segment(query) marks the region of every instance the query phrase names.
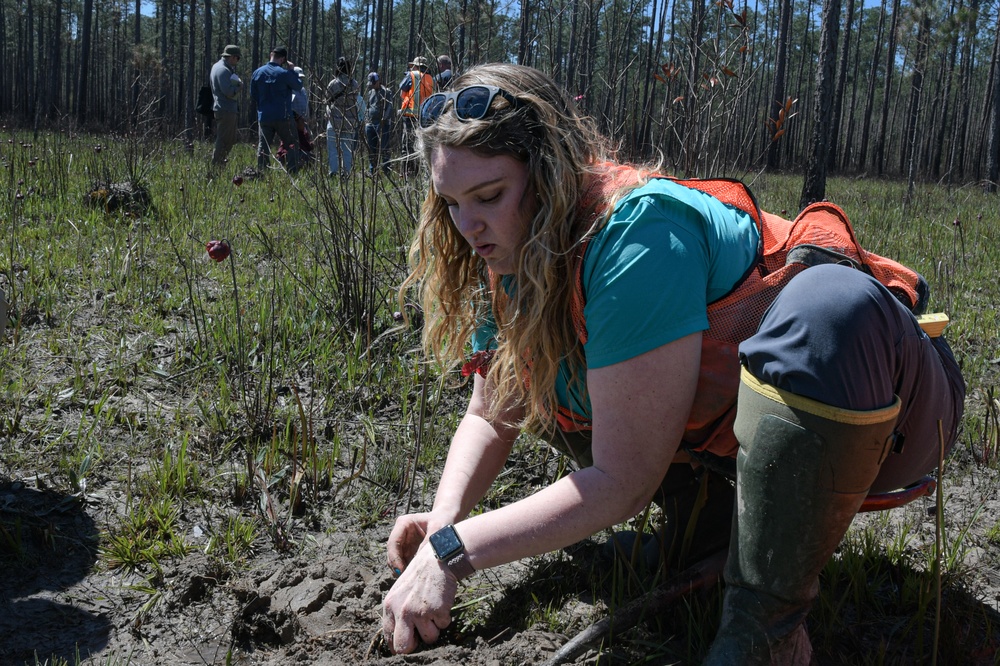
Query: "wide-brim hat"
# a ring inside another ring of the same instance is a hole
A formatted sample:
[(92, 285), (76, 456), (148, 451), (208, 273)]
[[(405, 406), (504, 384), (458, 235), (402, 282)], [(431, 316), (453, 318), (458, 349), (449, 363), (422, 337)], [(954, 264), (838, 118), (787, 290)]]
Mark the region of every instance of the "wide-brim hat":
[(226, 45), (223, 50), (221, 56), (224, 57), (236, 57), (240, 58), (242, 57), (240, 48), (235, 45)]
[(413, 60), (407, 64), (411, 66), (415, 65), (419, 67), (428, 67), (428, 62), (426, 58), (422, 56), (417, 56), (412, 59)]

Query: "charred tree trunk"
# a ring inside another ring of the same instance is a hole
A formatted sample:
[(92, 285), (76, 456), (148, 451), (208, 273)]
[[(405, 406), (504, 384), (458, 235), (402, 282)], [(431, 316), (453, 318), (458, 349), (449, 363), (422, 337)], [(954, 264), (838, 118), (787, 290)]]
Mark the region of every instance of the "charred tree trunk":
[(813, 112), (813, 123), (810, 147), (803, 188), (798, 206), (802, 209), (810, 204), (824, 199), (829, 146), (834, 142), (831, 133), (835, 84), (835, 72), (840, 15), (840, 0), (825, 0), (822, 21), (819, 61)]
[(853, 17), (854, 11), (854, 0), (847, 0), (844, 37), (840, 52), (835, 94), (832, 103), (832, 117), (830, 131), (831, 138), (828, 155), (828, 166), (835, 169), (840, 151), (840, 130), (849, 61)]
[[(311, 8), (309, 55), (308, 63), (311, 70), (315, 70), (318, 65), (318, 38), (319, 16), (319, 0), (312, 0)], [(380, 16), (376, 20), (376, 27), (380, 28)], [(378, 43), (378, 38), (373, 40), (376, 50)], [(377, 64), (377, 58), (372, 62)]]
[(855, 113), (858, 105), (857, 101), (859, 72), (862, 53), (861, 45), (864, 37), (864, 12), (858, 12), (858, 23), (855, 41), (856, 46), (853, 60), (850, 104), (847, 121), (847, 132), (840, 158), (840, 168), (849, 168), (857, 151), (854, 145), (855, 125)]
[(884, 78), (884, 95), (881, 112), (881, 120), (876, 138), (874, 157), (876, 175), (883, 176), (885, 159), (885, 151), (889, 122), (889, 114), (892, 98), (893, 75), (895, 68), (896, 38), (900, 9), (900, 0), (893, 0), (892, 12), (888, 36), (888, 41), (886, 50)]
[(81, 42), (80, 69), (77, 90), (77, 100), (76, 117), (79, 125), (85, 125), (87, 114), (87, 93), (90, 64), (91, 37), (92, 27), (93, 0), (84, 0), (83, 8)]
[[(773, 134), (778, 125), (780, 111), (784, 108), (786, 96), (785, 87), (792, 9), (790, 0), (780, 0), (779, 21), (779, 28), (774, 78), (770, 106), (769, 123)], [(768, 136), (769, 143), (767, 147), (766, 160), (766, 169), (771, 170), (779, 169), (780, 159), (779, 143)]]
[(197, 16), (197, 0), (189, 0), (188, 34), (187, 45), (187, 75), (185, 84), (182, 89), (185, 100), (185, 124), (186, 144), (189, 152), (193, 152), (195, 107), (194, 94), (195, 64), (196, 59), (195, 48), (195, 39), (196, 33), (195, 28)]
[(253, 24), (252, 47), (252, 62), (249, 69), (252, 71), (261, 65), (261, 23), (262, 13), (261, 0), (254, 0), (254, 13)]
[(292, 55), (293, 60), (297, 62), (300, 58), (299, 33), (298, 29), (299, 13), (299, 4), (298, 0), (290, 0), (290, 14), (288, 26), (288, 42), (287, 47)]
[[(417, 7), (416, 0), (410, 0), (410, 11), (409, 32), (408, 36), (406, 58), (412, 58), (417, 55), (415, 51), (416, 45), (416, 23)], [(338, 24), (339, 22), (339, 13), (338, 15)]]
[(684, 103), (685, 109), (682, 132), (683, 167), (685, 175), (695, 175), (697, 168), (700, 139), (699, 132), (700, 124), (697, 112), (698, 91), (701, 74), (701, 46), (703, 38), (706, 9), (704, 0), (692, 0), (691, 11), (691, 20), (688, 37), (688, 45), (687, 87)]
[[(986, 191), (990, 193), (996, 192), (1000, 178), (1000, 76), (994, 76), (989, 93), (992, 105), (990, 117), (989, 138), (989, 148), (987, 158), (987, 176)], [(994, 42), (993, 57), (994, 69), (1000, 69), (1000, 15), (998, 18)]]
[(49, 76), (48, 103), (47, 117), (52, 118), (57, 118), (62, 107), (62, 101), (60, 81), (61, 81), (60, 73), (62, 69), (62, 0), (55, 0), (53, 7), (53, 24), (50, 32), (51, 64), (51, 70)]
[(530, 0), (522, 0), (520, 4), (521, 7), (517, 56), (517, 63), (525, 66), (528, 62), (529, 54), (528, 42), (530, 17), (532, 9)]
[(138, 121), (140, 90), (140, 66), (141, 60), (139, 51), (139, 47), (141, 43), (141, 0), (135, 0), (135, 12), (133, 30), (133, 59), (131, 93), (131, 103), (130, 107), (133, 126), (138, 126)]
[(204, 14), (203, 21), (204, 43), (204, 52), (202, 56), (202, 69), (205, 76), (207, 77), (213, 63), (213, 54), (221, 53), (222, 48), (214, 49), (212, 44), (213, 32), (213, 21), (212, 0), (204, 0)]
[(920, 19), (916, 54), (914, 62), (915, 66), (911, 84), (911, 91), (907, 116), (907, 135), (903, 148), (908, 159), (907, 201), (912, 199), (918, 156), (916, 148), (916, 143), (924, 76), (927, 66), (927, 56), (931, 22), (929, 10), (925, 9), (923, 15)]
[(878, 68), (881, 55), (881, 46), (886, 14), (886, 0), (882, 0), (880, 16), (877, 28), (868, 81), (865, 109), (862, 120), (862, 134), (858, 162), (858, 167), (862, 172), (866, 169), (874, 106), (874, 98), (878, 77)]

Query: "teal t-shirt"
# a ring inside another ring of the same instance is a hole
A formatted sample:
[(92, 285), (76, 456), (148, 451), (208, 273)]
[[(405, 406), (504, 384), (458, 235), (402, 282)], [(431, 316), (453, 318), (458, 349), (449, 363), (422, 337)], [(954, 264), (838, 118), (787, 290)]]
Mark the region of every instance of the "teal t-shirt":
[[(598, 368), (627, 360), (690, 334), (708, 329), (707, 305), (729, 293), (756, 259), (760, 232), (749, 215), (706, 194), (665, 179), (654, 179), (628, 194), (617, 205), (605, 226), (592, 238), (585, 254), (582, 276), (588, 339), (584, 347), (587, 368)], [(585, 368), (582, 373), (583, 383), (567, 389), (569, 369), (564, 366), (556, 390), (561, 405), (584, 417), (591, 418), (589, 399), (585, 393)], [(473, 352), (492, 347), (496, 324), (490, 319), (482, 323), (473, 339)]]

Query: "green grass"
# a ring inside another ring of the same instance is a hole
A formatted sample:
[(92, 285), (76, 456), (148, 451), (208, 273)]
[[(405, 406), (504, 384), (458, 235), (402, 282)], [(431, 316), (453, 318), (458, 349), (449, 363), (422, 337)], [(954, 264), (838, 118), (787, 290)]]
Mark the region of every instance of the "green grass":
[[(405, 275), (405, 251), (423, 195), (419, 180), (326, 179), (324, 164), (315, 164), (293, 181), (279, 171), (235, 186), (231, 177), (255, 162), (250, 145), (237, 146), (225, 171), (210, 181), (206, 145), (189, 154), (178, 143), (45, 133), (4, 135), (0, 144), (0, 222), (0, 284), (9, 299), (11, 319), (0, 353), (0, 478), (45, 477), (47, 485), (81, 497), (108, 486), (123, 490), (125, 504), (104, 519), (100, 565), (146, 575), (151, 609), (162, 591), (158, 573), (165, 561), (184, 557), (196, 547), (234, 571), (265, 549), (295, 553), (311, 538), (311, 526), (333, 523), (350, 529), (385, 528), (398, 512), (429, 506), (450, 437), (464, 408), (467, 384), (422, 363), (418, 334), (394, 321), (396, 287)], [(904, 206), (905, 183), (845, 178), (830, 180), (826, 196), (846, 209), (865, 248), (899, 259), (924, 274), (932, 286), (931, 310), (946, 310), (954, 320), (947, 333), (969, 384), (967, 412), (949, 474), (1000, 469), (1000, 333), (995, 305), (1000, 299), (1000, 201), (973, 187), (918, 186), (913, 202)], [(938, 560), (946, 595), (974, 579), (961, 563), (969, 547), (984, 548), (994, 564), (1000, 549), (1000, 527), (986, 523), (980, 540), (968, 522), (993, 520), (982, 513), (947, 527), (941, 553), (912, 522), (858, 524), (827, 571), (811, 625), (819, 648), (836, 657), (846, 643), (849, 661), (863, 652), (868, 663), (890, 663), (897, 645), (908, 642), (911, 656), (929, 657), (935, 628), (918, 618), (935, 616)], [(642, 590), (624, 572), (598, 591), (589, 571), (555, 572), (541, 559), (534, 582), (513, 590), (470, 588), (460, 597), (463, 632), (498, 626), (576, 632), (562, 609), (574, 597), (602, 598), (608, 609)], [(614, 664), (624, 655), (698, 660), (711, 640), (719, 610), (718, 590), (688, 599), (655, 626), (628, 631), (608, 654)], [(526, 438), (479, 511), (502, 505), (565, 472), (565, 463)], [(801, 177), (763, 175), (751, 185), (764, 209), (794, 211)], [(887, 643), (849, 646), (846, 616), (905, 617)], [(129, 180), (149, 191), (149, 211), (114, 210), (94, 190)], [(16, 557), (28, 525), (0, 520), (0, 543)], [(954, 605), (940, 626), (987, 623), (972, 606)], [(208, 259), (204, 244), (211, 239), (228, 239), (234, 254), (221, 264)], [(968, 651), (957, 642), (941, 641), (941, 658), (963, 659)], [(202, 515), (207, 542), (194, 545), (189, 524)]]

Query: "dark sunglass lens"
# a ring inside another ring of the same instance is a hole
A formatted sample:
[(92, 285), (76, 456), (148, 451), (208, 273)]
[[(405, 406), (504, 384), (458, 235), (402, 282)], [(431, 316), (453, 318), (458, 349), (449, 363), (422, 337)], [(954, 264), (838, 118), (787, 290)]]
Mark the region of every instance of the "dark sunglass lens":
[(469, 120), (479, 119), (485, 116), (489, 106), (492, 96), (488, 88), (481, 86), (473, 86), (464, 89), (457, 94), (455, 111), (460, 119)]
[(439, 93), (428, 97), (421, 107), (420, 116), (420, 121), (421, 127), (427, 128), (435, 122), (442, 112), (446, 99), (445, 95)]

